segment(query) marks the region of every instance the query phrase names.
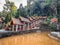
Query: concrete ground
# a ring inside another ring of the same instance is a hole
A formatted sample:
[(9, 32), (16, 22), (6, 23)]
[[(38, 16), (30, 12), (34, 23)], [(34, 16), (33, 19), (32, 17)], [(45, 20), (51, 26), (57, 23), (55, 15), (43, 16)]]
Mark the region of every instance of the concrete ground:
[(57, 36), (56, 37), (60, 38), (60, 32), (51, 32), (52, 37), (53, 36)]
[(50, 32), (52, 33), (48, 34), (48, 36), (56, 40), (60, 41), (60, 32)]
[(0, 39), (0, 45), (60, 45), (60, 42), (49, 37), (48, 34), (50, 33), (46, 32), (39, 32), (37, 33), (33, 33), (21, 35), (13, 36), (5, 38)]

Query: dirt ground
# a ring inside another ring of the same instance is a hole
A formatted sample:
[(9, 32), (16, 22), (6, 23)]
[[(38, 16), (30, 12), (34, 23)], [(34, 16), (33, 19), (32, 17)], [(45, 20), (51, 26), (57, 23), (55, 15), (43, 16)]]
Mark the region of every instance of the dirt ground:
[(60, 42), (51, 38), (47, 35), (49, 33), (45, 32), (40, 33), (42, 32), (38, 33), (34, 33), (21, 35), (13, 36), (1, 39), (0, 40), (0, 45), (60, 45)]

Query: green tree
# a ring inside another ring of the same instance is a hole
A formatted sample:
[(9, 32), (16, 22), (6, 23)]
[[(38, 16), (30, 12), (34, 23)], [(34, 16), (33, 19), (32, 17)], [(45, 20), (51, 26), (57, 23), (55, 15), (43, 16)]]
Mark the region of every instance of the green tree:
[(4, 17), (8, 14), (7, 13), (4, 9), (1, 14), (3, 18)]
[(24, 8), (22, 4), (20, 4), (19, 9), (19, 14), (20, 16), (27, 17), (25, 8)]
[(19, 15), (19, 10), (18, 8), (16, 14), (15, 18), (17, 18), (21, 15)]
[(58, 22), (60, 22), (60, 0), (57, 0), (57, 12)]
[(10, 2), (9, 0), (5, 0), (6, 2), (6, 4), (4, 4), (4, 9), (7, 13), (10, 12), (12, 16), (15, 16), (16, 10), (17, 12), (17, 8), (14, 3), (15, 2)]
[(15, 16), (17, 11), (17, 8), (14, 3), (15, 2), (11, 2), (10, 5), (10, 10), (12, 14), (12, 16)]
[[(5, 3), (3, 7), (4, 8), (3, 13), (3, 15), (5, 15), (5, 23), (7, 24), (13, 16), (14, 17), (15, 17), (17, 9), (17, 8), (14, 3), (15, 2), (11, 2), (8, 0), (4, 0), (6, 1), (6, 5)], [(7, 13), (5, 13), (5, 12), (6, 12)]]
[(46, 5), (45, 7), (44, 5), (43, 12), (45, 16), (50, 16), (51, 15), (52, 17), (55, 11), (49, 6), (51, 5)]
[(6, 15), (8, 16), (5, 17), (5, 21), (6, 25), (11, 19), (11, 17), (10, 13)]

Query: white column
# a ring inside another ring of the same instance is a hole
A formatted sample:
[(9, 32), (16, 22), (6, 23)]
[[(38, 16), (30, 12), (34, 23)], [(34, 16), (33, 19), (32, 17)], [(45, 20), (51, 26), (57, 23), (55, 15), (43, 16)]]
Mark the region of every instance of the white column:
[(21, 31), (21, 26), (19, 26), (19, 27)]
[(18, 31), (18, 25), (16, 25), (16, 31)]
[(14, 31), (14, 25), (12, 25), (12, 31)]

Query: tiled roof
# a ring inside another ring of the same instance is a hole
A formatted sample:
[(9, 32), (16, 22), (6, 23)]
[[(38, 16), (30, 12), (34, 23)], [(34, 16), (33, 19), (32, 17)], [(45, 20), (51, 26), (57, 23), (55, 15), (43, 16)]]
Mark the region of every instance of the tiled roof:
[(36, 19), (33, 15), (31, 18), (35, 20)]
[(22, 24), (19, 19), (13, 18), (12, 19), (13, 23), (15, 24), (22, 25)]
[(32, 21), (34, 20), (30, 17), (28, 17), (30, 21)]
[(29, 22), (30, 24), (30, 20), (21, 16), (19, 18), (22, 20), (20, 21)]
[(47, 16), (42, 16), (44, 17), (40, 16), (40, 18), (47, 18)]

